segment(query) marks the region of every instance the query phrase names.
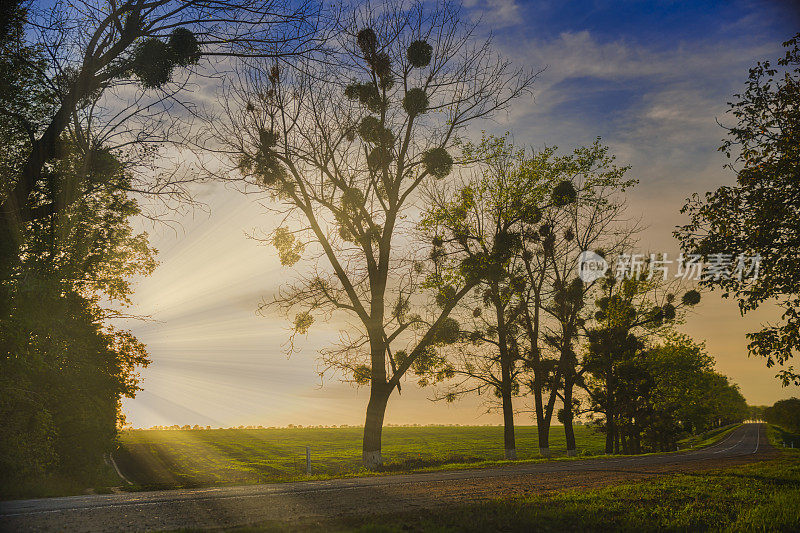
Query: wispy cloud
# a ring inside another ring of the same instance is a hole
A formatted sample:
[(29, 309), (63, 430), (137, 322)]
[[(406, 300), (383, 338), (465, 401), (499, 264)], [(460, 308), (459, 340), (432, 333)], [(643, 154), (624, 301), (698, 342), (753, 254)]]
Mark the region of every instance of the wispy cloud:
[(520, 17), (521, 13), (520, 7), (515, 0), (467, 0), (462, 3), (471, 13), (473, 20), (478, 21), (486, 28), (490, 30), (497, 30), (524, 23)]

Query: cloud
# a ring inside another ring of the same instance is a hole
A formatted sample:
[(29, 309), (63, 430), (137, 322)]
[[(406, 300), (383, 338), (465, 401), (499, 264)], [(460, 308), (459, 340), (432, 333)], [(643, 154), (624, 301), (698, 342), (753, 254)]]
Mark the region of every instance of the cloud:
[(472, 14), (473, 21), (480, 22), (482, 27), (489, 30), (495, 30), (517, 25), (521, 23), (520, 13), (521, 11), (519, 6), (515, 0), (466, 0), (463, 4)]

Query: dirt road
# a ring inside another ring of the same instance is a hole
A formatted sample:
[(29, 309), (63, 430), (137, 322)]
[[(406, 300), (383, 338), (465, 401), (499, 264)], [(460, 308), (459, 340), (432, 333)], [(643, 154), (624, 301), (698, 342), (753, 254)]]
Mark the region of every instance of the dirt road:
[(354, 514), (395, 512), (509, 496), (546, 492), (572, 488), (591, 487), (673, 473), (717, 468), (766, 459), (775, 454), (766, 439), (764, 425), (744, 424), (722, 441), (710, 447), (689, 452), (635, 457), (619, 457), (526, 464), (480, 469), (261, 485), (68, 497), (0, 502), (0, 528), (4, 531), (133, 531), (232, 526), (264, 521), (306, 521)]

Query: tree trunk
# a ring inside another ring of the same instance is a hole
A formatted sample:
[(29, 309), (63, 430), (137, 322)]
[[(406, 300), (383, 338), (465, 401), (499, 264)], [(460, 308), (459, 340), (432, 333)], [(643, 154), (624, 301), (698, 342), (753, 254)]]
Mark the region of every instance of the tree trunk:
[(532, 318), (530, 312), (526, 307), (524, 315), (530, 343), (530, 355), (534, 374), (531, 386), (531, 391), (534, 398), (539, 454), (544, 457), (549, 457), (550, 453), (549, 444), (549, 434), (552, 409), (549, 404), (546, 413), (543, 398), (543, 375), (544, 371), (541, 361), (541, 355), (538, 345), (539, 321), (539, 308), (540, 304), (539, 291), (537, 290), (534, 295), (534, 312)]
[(500, 301), (498, 288), (495, 284), (492, 288), (494, 299), (494, 305), (496, 314), (498, 337), (498, 346), (500, 354), (501, 378), (500, 390), (501, 394), (504, 425), (504, 440), (505, 460), (516, 460), (513, 404), (512, 399), (512, 362), (508, 342), (507, 329), (504, 304)]
[(605, 412), (606, 418), (606, 435), (605, 454), (612, 454), (614, 450), (614, 437), (616, 433), (616, 429), (613, 411), (609, 408)]
[(505, 460), (517, 460), (515, 441), (514, 416), (510, 383), (508, 386), (504, 386), (502, 392), (502, 404), (504, 424), (504, 438)]
[(564, 396), (564, 424), (567, 453), (568, 456), (577, 456), (577, 450), (573, 425), (573, 418), (572, 395), (573, 384), (571, 379), (565, 379)]
[(549, 424), (545, 424), (543, 420), (537, 416), (537, 430), (539, 450), (539, 454), (544, 457), (550, 457), (549, 442)]
[(377, 470), (382, 464), (381, 448), (382, 436), (382, 430), (386, 408), (391, 390), (388, 384), (377, 384), (373, 383), (371, 387), (369, 403), (368, 403), (364, 428), (363, 440), (362, 459), (364, 467), (370, 470)]

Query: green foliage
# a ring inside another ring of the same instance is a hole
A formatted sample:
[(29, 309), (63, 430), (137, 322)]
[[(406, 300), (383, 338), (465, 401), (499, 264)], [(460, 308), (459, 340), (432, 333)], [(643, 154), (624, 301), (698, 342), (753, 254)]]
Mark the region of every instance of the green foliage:
[(682, 297), (682, 301), (685, 305), (692, 306), (697, 305), (700, 301), (701, 297), (700, 293), (696, 290), (688, 290)]
[(169, 82), (176, 66), (186, 67), (197, 63), (200, 57), (201, 51), (198, 41), (193, 32), (186, 28), (179, 27), (172, 31), (166, 43), (155, 37), (147, 38), (137, 45), (130, 58), (130, 71), (138, 77), (143, 87), (147, 89), (158, 88)]
[(452, 317), (448, 317), (443, 319), (434, 331), (434, 344), (443, 345), (452, 344), (458, 341), (460, 337), (460, 325), (458, 321)]
[(200, 46), (193, 32), (185, 28), (177, 28), (170, 34), (169, 41), (169, 47), (175, 62), (177, 65), (185, 67), (191, 64), (196, 64), (199, 59), (201, 51)]
[(424, 89), (417, 88), (413, 88), (408, 90), (403, 98), (402, 104), (404, 109), (409, 116), (413, 117), (426, 112), (429, 105), (429, 101)]
[[(669, 334), (663, 343), (648, 348), (630, 333), (626, 339), (611, 337), (596, 330), (590, 333), (589, 354), (584, 362), (584, 368), (594, 376), (589, 382), (590, 397), (606, 413), (614, 413), (615, 431), (619, 432), (625, 453), (674, 450), (676, 444), (684, 435), (743, 421), (749, 414), (746, 402), (736, 386), (729, 383), (727, 379), (713, 371), (714, 360), (706, 353), (704, 345), (696, 343), (686, 335)], [(604, 352), (615, 353), (614, 360), (595, 356)], [(608, 422), (604, 421), (602, 428), (608, 432)], [(605, 346), (598, 346), (597, 342), (606, 342)]]
[(301, 259), (301, 255), (305, 248), (304, 244), (296, 240), (294, 234), (284, 227), (280, 227), (275, 230), (272, 241), (279, 254), (280, 261), (283, 266), (293, 266)]
[(143, 87), (150, 89), (160, 87), (169, 81), (173, 70), (175, 66), (175, 60), (168, 45), (157, 38), (148, 38), (138, 45), (133, 55), (132, 70), (139, 79)]
[(795, 433), (800, 433), (800, 399), (796, 398), (791, 398), (784, 400), (780, 400), (773, 405), (765, 409), (763, 415), (765, 420), (770, 423)]
[(26, 225), (20, 256), (11, 265), (2, 265), (10, 274), (0, 290), (0, 470), (4, 485), (17, 483), (22, 478), (39, 478), (57, 473), (88, 484), (103, 468), (102, 456), (114, 448), (120, 397), (132, 397), (137, 388), (136, 368), (148, 364), (146, 349), (128, 332), (109, 327), (103, 320), (111, 312), (101, 307), (101, 299), (126, 304), (131, 293), (130, 277), (149, 274), (156, 266), (146, 234), (136, 234), (128, 221), (140, 212), (136, 203), (123, 191), (131, 185), (119, 162), (110, 151), (100, 146), (85, 150), (71, 138), (63, 138), (61, 158), (50, 166), (48, 179), (35, 190), (41, 206), (49, 206), (67, 196), (73, 198), (60, 212), (47, 211)]
[(440, 147), (427, 150), (423, 155), (422, 160), (425, 171), (437, 179), (442, 179), (449, 175), (453, 166), (453, 161), (452, 156), (448, 153), (446, 149)]
[(369, 111), (375, 113), (379, 113), (385, 108), (386, 104), (385, 100), (381, 95), (378, 88), (374, 83), (354, 83), (347, 86), (345, 90), (345, 96), (351, 100), (357, 100)]
[(294, 329), (295, 333), (306, 335), (314, 321), (313, 316), (308, 312), (303, 312), (296, 314), (294, 322)]
[(366, 28), (359, 31), (357, 35), (357, 43), (366, 57), (368, 57), (375, 53), (377, 46), (377, 37), (375, 31), (371, 28)]
[(571, 204), (577, 199), (577, 192), (571, 181), (565, 180), (558, 183), (554, 188), (551, 195), (551, 201), (554, 206), (561, 207)]
[(440, 288), (435, 297), (436, 303), (440, 308), (445, 308), (455, 300), (457, 293), (456, 289), (451, 285), (444, 285), (440, 287)]
[(242, 174), (254, 176), (259, 184), (271, 190), (279, 195), (290, 195), (294, 189), (281, 189), (287, 185), (287, 173), (285, 168), (278, 158), (274, 148), (280, 138), (275, 131), (262, 128), (258, 132), (258, 139), (257, 150), (254, 156), (247, 154), (242, 155), (238, 162), (238, 169)]
[(425, 41), (421, 40), (415, 40), (409, 46), (407, 52), (407, 56), (410, 64), (414, 67), (421, 68), (429, 65), (432, 58), (433, 49), (431, 45)]
[(382, 124), (380, 120), (372, 116), (365, 116), (362, 120), (358, 128), (358, 133), (364, 141), (376, 146), (389, 147), (394, 143), (394, 134), (386, 127)]
[(391, 151), (383, 146), (375, 146), (369, 154), (367, 160), (370, 169), (376, 171), (387, 168), (393, 159)]
[[(691, 217), (691, 222), (675, 232), (685, 252), (700, 254), (706, 258), (713, 253), (731, 254), (734, 259), (741, 255), (748, 257), (760, 255), (760, 266), (757, 278), (747, 274), (705, 278), (702, 284), (737, 299), (741, 312), (753, 311), (766, 301), (774, 300), (785, 310), (780, 323), (767, 325), (762, 330), (748, 334), (750, 354), (764, 358), (768, 367), (785, 364), (800, 347), (800, 258), (797, 253), (800, 227), (797, 223), (800, 198), (796, 193), (800, 168), (800, 33), (784, 43), (785, 55), (775, 62), (764, 61), (751, 68), (744, 90), (728, 108), (736, 123), (728, 131), (728, 138), (720, 148), (733, 162), (728, 166), (737, 173), (737, 185), (721, 187), (701, 198), (697, 194), (681, 209)], [(778, 373), (785, 386), (791, 382), (800, 383), (800, 375), (790, 367)]]
[(369, 384), (371, 381), (371, 368), (367, 365), (357, 365), (353, 370), (353, 380), (356, 384), (363, 385)]

